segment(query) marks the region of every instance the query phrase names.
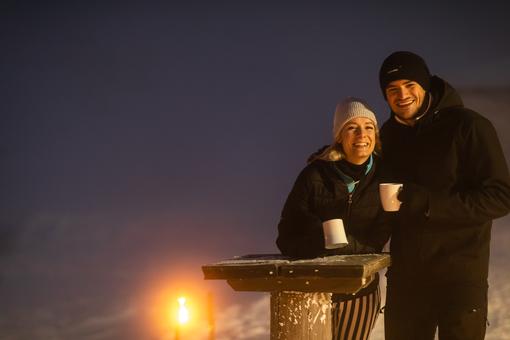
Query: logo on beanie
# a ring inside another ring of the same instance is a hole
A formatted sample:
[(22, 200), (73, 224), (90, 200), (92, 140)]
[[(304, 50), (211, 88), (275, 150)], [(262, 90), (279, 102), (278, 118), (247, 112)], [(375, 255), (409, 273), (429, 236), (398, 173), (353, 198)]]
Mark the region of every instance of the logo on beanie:
[(388, 74), (389, 74), (400, 71), (400, 70), (402, 67), (402, 65), (397, 66), (399, 67), (390, 70), (385, 73)]

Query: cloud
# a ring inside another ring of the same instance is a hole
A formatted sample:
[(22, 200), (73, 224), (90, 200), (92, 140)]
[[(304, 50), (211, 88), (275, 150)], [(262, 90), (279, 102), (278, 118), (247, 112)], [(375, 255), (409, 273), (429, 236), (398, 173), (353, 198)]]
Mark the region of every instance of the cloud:
[(270, 315), (270, 298), (269, 294), (265, 294), (264, 296), (246, 305), (235, 304), (228, 307), (218, 315), (216, 322), (217, 326), (217, 340), (229, 340), (242, 339), (251, 340), (266, 339), (269, 337)]
[(96, 315), (91, 315), (86, 318), (68, 326), (62, 330), (63, 339), (106, 339), (110, 339), (118, 332), (118, 328), (121, 328), (123, 324), (131, 323), (138, 313), (135, 308), (129, 306), (125, 308), (108, 314)]

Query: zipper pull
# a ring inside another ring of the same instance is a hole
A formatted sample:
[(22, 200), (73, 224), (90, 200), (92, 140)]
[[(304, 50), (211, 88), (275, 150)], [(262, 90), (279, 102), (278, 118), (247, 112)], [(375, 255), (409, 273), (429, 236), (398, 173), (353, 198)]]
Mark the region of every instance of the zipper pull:
[(350, 213), (352, 201), (352, 198), (353, 194), (351, 193), (349, 193), (348, 198), (347, 216), (348, 219), (350, 217)]

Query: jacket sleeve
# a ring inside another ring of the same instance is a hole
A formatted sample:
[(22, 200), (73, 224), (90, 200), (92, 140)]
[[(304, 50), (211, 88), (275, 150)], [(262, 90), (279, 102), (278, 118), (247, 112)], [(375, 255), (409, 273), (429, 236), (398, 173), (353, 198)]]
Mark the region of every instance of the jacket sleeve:
[(396, 215), (391, 213), (385, 212), (381, 209), (380, 210), (378, 217), (373, 226), (372, 230), (367, 235), (365, 243), (374, 249), (373, 253), (374, 252), (381, 252), (386, 244), (390, 239), (395, 223)]
[(348, 242), (349, 242), (347, 246), (341, 248), (333, 249), (327, 249), (326, 251), (327, 255), (338, 255), (359, 254), (368, 254), (380, 252), (381, 247), (376, 246), (367, 242), (364, 242), (358, 239), (351, 235), (347, 235)]
[(312, 212), (311, 201), (311, 197), (313, 194), (312, 186), (309, 174), (305, 169), (299, 175), (284, 205), (278, 227), (278, 235), (276, 243), (282, 254), (288, 256), (298, 258), (312, 258), (320, 255), (324, 255), (324, 246), (322, 226), (320, 218)]
[(429, 221), (449, 222), (452, 227), (476, 223), (484, 223), (507, 214), (510, 210), (510, 179), (507, 164), (496, 132), (491, 122), (482, 117), (476, 117), (467, 123), (462, 131), (464, 131), (457, 148), (459, 155), (459, 171), (464, 172), (465, 183), (454, 188), (448, 192), (429, 192)]
[(354, 236), (350, 234), (347, 235), (348, 245), (342, 248), (327, 250), (327, 253), (333, 255), (362, 254), (377, 253), (381, 252), (386, 243), (389, 241), (394, 223), (395, 216), (394, 214), (386, 213), (381, 210), (373, 224), (371, 230), (362, 237)]

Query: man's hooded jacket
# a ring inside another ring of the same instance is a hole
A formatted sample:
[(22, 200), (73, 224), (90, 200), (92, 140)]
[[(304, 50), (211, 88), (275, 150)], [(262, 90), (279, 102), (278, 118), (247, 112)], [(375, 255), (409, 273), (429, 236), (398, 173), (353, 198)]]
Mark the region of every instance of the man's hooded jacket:
[(382, 126), (381, 137), (386, 179), (404, 183), (405, 199), (398, 214), (398, 224), (392, 235), (391, 245), (392, 265), (388, 273), (390, 279), (413, 280), (417, 279), (426, 283), (452, 283), (486, 285), (488, 274), (489, 251), (492, 220), (510, 212), (510, 178), (504, 155), (494, 127), (488, 120), (476, 112), (465, 108), (459, 95), (448, 83), (434, 75), (431, 88), (432, 104), (426, 114), (412, 127), (397, 122), (394, 115)]

